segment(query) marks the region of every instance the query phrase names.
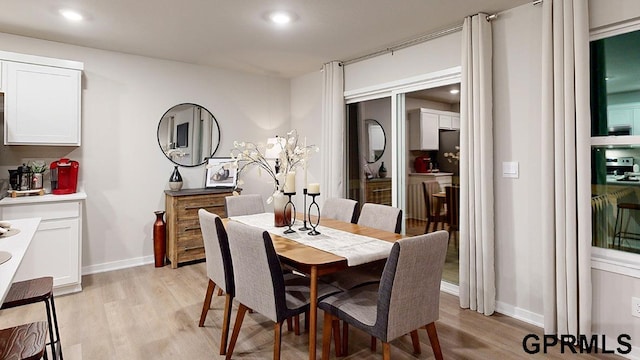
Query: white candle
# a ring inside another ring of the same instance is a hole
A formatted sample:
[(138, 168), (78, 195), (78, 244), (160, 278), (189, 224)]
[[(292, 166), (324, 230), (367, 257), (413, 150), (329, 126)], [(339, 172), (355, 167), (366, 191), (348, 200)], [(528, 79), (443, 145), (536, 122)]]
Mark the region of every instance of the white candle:
[(285, 182), (284, 187), (284, 192), (287, 193), (294, 193), (295, 191), (295, 172), (292, 171), (287, 173)]
[(320, 192), (320, 184), (318, 183), (310, 183), (308, 186), (308, 193), (313, 194), (319, 194)]
[(306, 137), (305, 135), (304, 142), (305, 155), (304, 162), (304, 188), (307, 188), (308, 186), (307, 170), (308, 166), (307, 161), (308, 163), (308, 154), (306, 154), (307, 149), (306, 148), (307, 142)]

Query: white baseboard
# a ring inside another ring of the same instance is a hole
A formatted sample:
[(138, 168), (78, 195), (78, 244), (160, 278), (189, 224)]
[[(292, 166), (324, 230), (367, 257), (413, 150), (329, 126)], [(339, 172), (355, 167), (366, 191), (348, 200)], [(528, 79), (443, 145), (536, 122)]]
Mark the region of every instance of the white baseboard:
[(86, 275), (99, 273), (111, 271), (154, 263), (154, 255), (149, 255), (151, 256), (147, 256), (112, 262), (99, 264), (88, 266), (82, 268), (82, 275)]
[(497, 301), (496, 304), (496, 312), (503, 314), (538, 327), (543, 328), (544, 326), (544, 319), (543, 315), (519, 308), (512, 305)]

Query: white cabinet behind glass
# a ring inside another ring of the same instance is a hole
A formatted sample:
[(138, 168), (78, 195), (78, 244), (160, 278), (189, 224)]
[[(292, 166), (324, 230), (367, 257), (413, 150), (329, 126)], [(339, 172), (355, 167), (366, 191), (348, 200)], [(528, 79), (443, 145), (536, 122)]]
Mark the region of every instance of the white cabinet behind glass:
[(81, 70), (70, 69), (17, 62), (4, 61), (4, 74), (6, 87), (4, 99), (5, 103), (5, 144), (63, 145), (80, 146), (80, 116)]

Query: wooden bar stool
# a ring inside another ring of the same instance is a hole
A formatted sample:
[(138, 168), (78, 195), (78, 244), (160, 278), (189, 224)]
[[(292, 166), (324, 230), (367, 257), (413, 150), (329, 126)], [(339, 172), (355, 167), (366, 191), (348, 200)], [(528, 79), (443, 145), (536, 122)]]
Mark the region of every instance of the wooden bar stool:
[(57, 318), (54, 301), (53, 290), (53, 277), (42, 277), (34, 279), (18, 282), (12, 284), (0, 309), (7, 309), (29, 304), (33, 304), (41, 301), (45, 303), (48, 322), (49, 342), (47, 345), (51, 346), (52, 360), (63, 359), (60, 340)]
[(47, 354), (45, 349), (47, 326), (46, 322), (36, 322), (0, 330), (0, 359), (21, 360), (35, 360), (43, 358), (47, 360)]

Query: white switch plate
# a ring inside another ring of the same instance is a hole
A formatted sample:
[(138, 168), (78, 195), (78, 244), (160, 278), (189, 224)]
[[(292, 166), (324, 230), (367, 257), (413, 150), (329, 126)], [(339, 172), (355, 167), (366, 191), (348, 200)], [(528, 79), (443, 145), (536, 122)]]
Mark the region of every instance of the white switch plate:
[(631, 312), (632, 316), (639, 317), (640, 317), (640, 298), (634, 297), (632, 297), (632, 307)]
[(503, 162), (502, 167), (502, 169), (503, 177), (508, 178), (519, 178), (519, 163), (517, 162)]

